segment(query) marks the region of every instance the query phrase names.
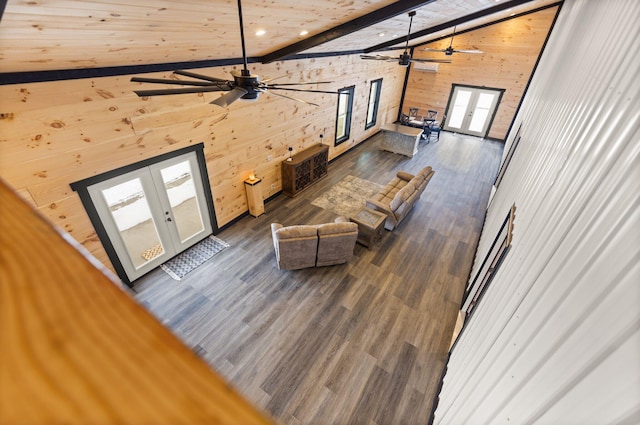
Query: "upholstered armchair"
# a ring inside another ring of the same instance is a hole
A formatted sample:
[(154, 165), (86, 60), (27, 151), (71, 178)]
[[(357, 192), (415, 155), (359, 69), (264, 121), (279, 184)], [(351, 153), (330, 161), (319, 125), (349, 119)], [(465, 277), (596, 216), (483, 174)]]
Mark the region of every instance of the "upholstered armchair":
[(310, 267), (335, 265), (347, 262), (353, 254), (358, 233), (357, 224), (349, 221), (346, 217), (338, 217), (334, 223), (330, 223), (315, 225), (302, 225), (284, 226), (278, 223), (272, 223), (271, 228), (278, 269), (293, 270)]
[(279, 269), (294, 270), (309, 267), (314, 267), (316, 263), (316, 259), (318, 240), (317, 230), (316, 226), (306, 225), (297, 225), (285, 227), (278, 223), (272, 223), (271, 228), (277, 263)]
[(358, 233), (358, 228), (356, 223), (350, 221), (344, 217), (337, 217), (334, 223), (323, 224), (318, 226), (318, 244), (316, 266), (324, 266), (340, 264), (347, 262), (353, 255)]

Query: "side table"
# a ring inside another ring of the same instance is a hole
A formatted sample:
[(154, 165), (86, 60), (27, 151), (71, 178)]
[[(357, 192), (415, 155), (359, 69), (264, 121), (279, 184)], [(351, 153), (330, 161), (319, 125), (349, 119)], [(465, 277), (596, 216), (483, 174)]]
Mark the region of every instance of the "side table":
[(364, 207), (349, 220), (358, 224), (358, 235), (357, 242), (365, 246), (370, 249), (382, 236), (385, 221), (387, 217), (386, 214), (382, 213), (366, 207)]
[(264, 202), (260, 186), (261, 179), (257, 178), (252, 179), (248, 179), (244, 181), (245, 185), (249, 210), (249, 214), (255, 217), (259, 216), (265, 212), (264, 206)]

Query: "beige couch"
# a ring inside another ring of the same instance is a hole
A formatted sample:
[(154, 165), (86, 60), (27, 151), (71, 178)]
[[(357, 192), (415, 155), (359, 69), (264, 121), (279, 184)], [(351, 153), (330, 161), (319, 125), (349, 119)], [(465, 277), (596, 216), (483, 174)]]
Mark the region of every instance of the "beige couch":
[(366, 206), (372, 209), (385, 213), (387, 216), (384, 226), (386, 230), (393, 230), (406, 216), (420, 197), (434, 173), (431, 167), (427, 166), (414, 175), (400, 170), (396, 175), (382, 190), (366, 201)]
[(353, 254), (358, 232), (357, 224), (343, 217), (337, 217), (334, 223), (330, 223), (315, 225), (302, 225), (284, 226), (278, 223), (272, 223), (271, 228), (278, 269), (293, 270), (310, 267), (340, 264), (347, 262)]

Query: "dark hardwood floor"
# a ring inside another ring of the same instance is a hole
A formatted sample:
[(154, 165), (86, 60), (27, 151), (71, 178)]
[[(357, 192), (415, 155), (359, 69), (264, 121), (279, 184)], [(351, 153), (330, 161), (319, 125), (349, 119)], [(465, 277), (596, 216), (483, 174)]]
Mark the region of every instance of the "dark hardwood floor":
[[(504, 144), (442, 132), (439, 143), (420, 144), (419, 154), (411, 158), (378, 150), (379, 140), (375, 137), (329, 164), (329, 175), (293, 200), (282, 195), (266, 204), (266, 214), (256, 218), (248, 216), (216, 236), (232, 245), (177, 283), (158, 268), (135, 283), (136, 297), (257, 407), (282, 424), (425, 424), (429, 416), (484, 218), (485, 210)], [(348, 174), (384, 185), (400, 170), (415, 172), (427, 164), (437, 171), (413, 210), (394, 232), (385, 231), (382, 240), (371, 250), (356, 244), (355, 256), (345, 265), (290, 271), (277, 270), (269, 223), (310, 224), (332, 221), (336, 215), (311, 204), (314, 199)]]

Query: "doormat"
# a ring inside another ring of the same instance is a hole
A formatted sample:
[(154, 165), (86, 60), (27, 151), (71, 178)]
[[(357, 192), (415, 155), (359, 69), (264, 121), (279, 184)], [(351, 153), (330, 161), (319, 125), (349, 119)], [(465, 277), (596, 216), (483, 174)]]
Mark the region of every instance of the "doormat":
[(179, 281), (187, 274), (195, 269), (221, 251), (230, 246), (228, 243), (212, 235), (207, 238), (179, 254), (175, 257), (160, 266), (165, 272), (175, 280)]
[(152, 247), (142, 252), (141, 255), (145, 260), (149, 261), (158, 256), (164, 253), (164, 250), (161, 244), (157, 244)]
[(364, 207), (367, 199), (372, 197), (384, 187), (376, 183), (348, 175), (335, 185), (327, 192), (312, 201), (312, 204), (321, 208), (331, 211), (340, 216), (351, 217)]

